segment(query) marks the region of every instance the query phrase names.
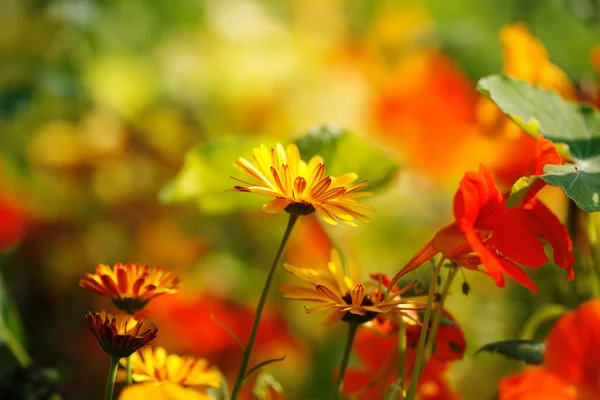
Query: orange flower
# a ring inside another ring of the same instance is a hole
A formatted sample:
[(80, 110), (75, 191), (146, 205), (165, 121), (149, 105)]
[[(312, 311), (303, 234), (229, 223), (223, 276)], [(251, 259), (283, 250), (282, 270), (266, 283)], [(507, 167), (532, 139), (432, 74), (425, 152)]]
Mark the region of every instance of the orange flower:
[(142, 266), (138, 264), (124, 264), (117, 263), (112, 270), (109, 265), (101, 264), (97, 265), (95, 274), (86, 274), (87, 280), (80, 280), (80, 286), (91, 290), (97, 293), (111, 298), (116, 307), (132, 315), (146, 306), (151, 299), (164, 294), (172, 294), (176, 292), (180, 282), (179, 278), (170, 273), (166, 273), (159, 267)]
[(551, 331), (547, 342), (545, 358), (543, 367), (529, 367), (522, 372), (504, 379), (500, 383), (500, 400), (592, 400), (600, 398), (600, 359), (598, 349), (600, 341), (600, 300), (593, 300), (584, 304), (574, 311), (560, 318)]
[[(539, 187), (531, 189), (526, 200), (517, 206), (507, 208), (505, 200), (497, 188), (490, 173), (486, 167), (481, 164), (479, 173), (467, 172), (461, 182), (454, 199), (454, 208), (455, 222), (441, 229), (407, 264), (392, 281), (392, 285), (403, 274), (415, 269), (439, 253), (462, 266), (471, 269), (477, 269), (481, 263), (500, 288), (504, 286), (504, 273), (536, 293), (537, 287), (519, 266), (538, 267), (548, 262), (540, 236), (553, 247), (555, 264), (568, 270), (568, 279), (574, 279), (573, 265), (574, 257), (571, 252), (572, 244), (566, 229), (548, 208), (536, 199), (532, 198)], [(536, 166), (544, 164), (540, 162)]]
[(325, 176), (325, 165), (323, 160), (319, 155), (315, 156), (307, 163), (301, 159), (298, 148), (295, 144), (289, 144), (286, 150), (281, 144), (277, 144), (276, 149), (269, 149), (263, 145), (259, 148), (255, 148), (252, 163), (241, 157), (234, 166), (254, 179), (258, 183), (253, 183), (231, 177), (250, 186), (234, 186), (237, 191), (255, 193), (276, 198), (263, 206), (263, 210), (268, 213), (277, 213), (283, 210), (294, 214), (305, 215), (316, 211), (327, 222), (332, 225), (337, 225), (336, 219), (356, 228), (355, 220), (366, 223), (372, 220), (364, 214), (372, 211), (371, 207), (360, 203), (355, 199), (368, 196), (369, 192), (356, 193), (367, 185), (366, 181), (352, 184), (357, 178), (356, 173), (348, 173), (339, 177)]
[(301, 268), (288, 264), (284, 264), (285, 268), (291, 273), (308, 283), (310, 287), (283, 284), (279, 285), (279, 289), (282, 293), (284, 298), (314, 302), (319, 305), (306, 307), (306, 312), (311, 313), (317, 311), (330, 310), (327, 314), (321, 318), (321, 323), (327, 325), (338, 321), (362, 323), (369, 321), (381, 313), (395, 312), (402, 313), (412, 310), (424, 308), (424, 301), (423, 297), (403, 298), (402, 295), (416, 284), (416, 280), (400, 290), (396, 287), (386, 298), (386, 291), (381, 278), (378, 282), (371, 281), (362, 284), (360, 269), (354, 260), (349, 261), (347, 275), (344, 270), (340, 255), (336, 249), (331, 250), (331, 259), (326, 270), (313, 268)]
[(95, 336), (99, 344), (104, 352), (112, 357), (121, 358), (127, 357), (142, 347), (146, 345), (156, 338), (157, 328), (150, 323), (148, 319), (136, 320), (131, 316), (124, 313), (120, 313), (115, 316), (104, 311), (93, 314), (89, 313), (85, 316), (90, 329)]
[[(395, 320), (383, 316), (379, 316), (357, 332), (354, 353), (362, 365), (358, 368), (350, 368), (345, 375), (344, 390), (346, 394), (356, 396), (360, 400), (367, 400), (380, 398), (388, 387), (397, 380), (398, 350), (398, 328)], [(451, 362), (462, 358), (466, 345), (465, 339), (462, 331), (448, 312), (444, 311), (444, 323), (438, 328), (433, 354), (429, 359), (420, 377), (416, 395), (422, 400), (449, 400), (458, 398), (451, 387), (446, 383), (445, 372)], [(403, 372), (406, 386), (410, 383), (415, 359), (417, 345), (422, 327), (413, 320), (404, 318), (407, 326), (405, 363)]]

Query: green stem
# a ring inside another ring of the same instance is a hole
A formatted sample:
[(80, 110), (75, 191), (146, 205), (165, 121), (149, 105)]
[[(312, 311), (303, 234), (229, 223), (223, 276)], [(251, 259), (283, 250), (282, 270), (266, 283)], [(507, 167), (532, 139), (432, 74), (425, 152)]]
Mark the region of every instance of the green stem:
[(382, 397), (382, 400), (395, 400), (404, 398), (404, 377), (405, 363), (406, 341), (406, 325), (401, 314), (397, 319), (398, 329), (398, 348), (397, 377), (396, 381), (386, 389)]
[(557, 318), (569, 311), (567, 307), (555, 304), (547, 305), (539, 309), (530, 317), (526, 321), (519, 335), (520, 339), (530, 340), (534, 339), (537, 331), (544, 322)]
[(120, 359), (117, 357), (111, 357), (111, 362), (108, 376), (106, 389), (105, 396), (105, 400), (112, 400), (116, 376), (119, 362)]
[(348, 323), (348, 333), (346, 345), (341, 362), (336, 384), (336, 389), (334, 399), (337, 400), (341, 398), (343, 383), (344, 378), (346, 371), (352, 348), (356, 332), (359, 325), (358, 323)]
[(231, 400), (235, 400), (240, 394), (253, 347), (256, 337), (260, 320), (266, 301), (273, 276), (291, 232), (299, 216), (300, 215), (290, 213), (288, 223), (281, 242), (267, 276), (264, 286), (257, 308), (247, 345), (244, 351), (239, 371), (232, 391)]
[(453, 266), (449, 271), (443, 287), (441, 292), (440, 301), (436, 310), (433, 321), (432, 326), (428, 335), (426, 344), (425, 349), (425, 354), (424, 359), (425, 363), (426, 363), (432, 352), (438, 328), (443, 315), (444, 304), (449, 292), (450, 287), (455, 277), (460, 269), (461, 268), (457, 266)]
[(133, 383), (132, 374), (131, 356), (130, 356), (126, 358), (126, 385), (130, 385)]
[(429, 326), (429, 322), (433, 305), (433, 299), (435, 294), (435, 290), (441, 267), (445, 259), (442, 257), (436, 266), (430, 284), (424, 318), (422, 322), (422, 327), (419, 339), (415, 363), (413, 369), (412, 377), (410, 385), (408, 389), (406, 399), (409, 400), (414, 400), (416, 397), (416, 393), (417, 385), (421, 369), (421, 365), (423, 361), (425, 341), (427, 334), (427, 327)]

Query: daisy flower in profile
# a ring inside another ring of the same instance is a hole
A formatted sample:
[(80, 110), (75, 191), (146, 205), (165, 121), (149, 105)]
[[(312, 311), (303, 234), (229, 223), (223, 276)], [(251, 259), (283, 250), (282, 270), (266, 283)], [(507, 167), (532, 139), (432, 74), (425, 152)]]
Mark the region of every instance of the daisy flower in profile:
[[(139, 383), (125, 388), (118, 399), (122, 400), (151, 398), (156, 399), (195, 399), (210, 400), (210, 396), (203, 392), (210, 387), (218, 388), (221, 384), (221, 374), (217, 367), (211, 366), (206, 359), (168, 354), (163, 347), (144, 347), (131, 356), (132, 374), (134, 381)], [(125, 366), (125, 359), (120, 362)]]
[(157, 329), (148, 319), (136, 320), (131, 316), (124, 313), (113, 315), (103, 310), (101, 313), (88, 313), (85, 317), (88, 323), (90, 329), (95, 336), (100, 346), (105, 353), (114, 358), (122, 358), (127, 357), (142, 347), (147, 345), (156, 337)]
[(234, 186), (237, 191), (255, 193), (274, 198), (263, 206), (263, 210), (268, 213), (277, 213), (284, 210), (292, 214), (306, 215), (316, 211), (328, 224), (337, 225), (337, 219), (356, 228), (354, 220), (367, 223), (372, 221), (366, 214), (372, 211), (372, 207), (360, 203), (355, 199), (371, 195), (365, 192), (356, 193), (367, 185), (366, 181), (354, 183), (358, 176), (354, 173), (348, 173), (338, 177), (325, 176), (325, 165), (321, 156), (316, 155), (307, 163), (300, 158), (299, 149), (295, 144), (289, 144), (285, 150), (281, 144), (277, 144), (275, 148), (268, 148), (263, 145), (253, 150), (253, 163), (241, 157), (234, 166), (251, 177), (255, 183), (231, 177), (249, 186)]
[(362, 283), (360, 269), (357, 263), (353, 260), (348, 261), (348, 271), (346, 275), (338, 250), (332, 249), (331, 258), (326, 269), (304, 268), (284, 264), (285, 268), (291, 273), (308, 283), (310, 287), (283, 284), (278, 286), (284, 298), (314, 302), (318, 305), (306, 307), (308, 313), (327, 310), (327, 314), (321, 319), (321, 323), (327, 325), (340, 321), (362, 324), (371, 320), (379, 314), (394, 312), (405, 314), (413, 310), (424, 309), (426, 296), (403, 298), (402, 295), (414, 286), (418, 281), (413, 282), (402, 288), (394, 287), (387, 297), (383, 275), (374, 275), (374, 280)]
[(126, 264), (116, 263), (113, 268), (104, 264), (97, 265), (95, 274), (86, 273), (86, 279), (80, 280), (80, 286), (111, 298), (116, 307), (132, 315), (145, 307), (152, 298), (165, 294), (174, 294), (178, 289), (180, 281), (174, 274), (164, 272), (162, 268), (158, 267), (143, 266), (139, 264)]

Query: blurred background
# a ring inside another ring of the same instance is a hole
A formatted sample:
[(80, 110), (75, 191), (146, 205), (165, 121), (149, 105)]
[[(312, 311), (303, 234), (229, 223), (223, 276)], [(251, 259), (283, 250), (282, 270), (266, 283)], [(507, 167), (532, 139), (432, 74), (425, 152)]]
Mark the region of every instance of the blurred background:
[[(563, 70), (576, 99), (598, 102), (596, 80), (600, 58), (593, 50), (600, 42), (600, 2), (593, 0), (331, 0), (204, 0), (58, 0), (0, 0), (0, 235), (3, 319), (39, 366), (56, 368), (62, 378), (59, 388), (65, 399), (95, 399), (103, 393), (108, 363), (82, 317), (88, 310), (113, 309), (109, 302), (79, 287), (77, 282), (98, 263), (134, 262), (160, 266), (182, 276), (181, 292), (156, 300), (147, 312), (159, 327), (158, 342), (170, 351), (207, 357), (233, 379), (241, 357), (235, 343), (209, 316), (213, 314), (246, 341), (266, 271), (284, 229), (286, 216), (263, 214), (255, 196), (225, 191), (235, 184), (228, 176), (239, 175), (232, 165), (239, 156), (248, 158), (257, 143), (288, 142), (318, 126), (351, 131), (399, 167), (387, 169), (367, 202), (377, 208), (373, 224), (358, 227), (323, 227), (318, 219), (303, 218), (285, 258), (299, 265), (326, 265), (330, 240), (347, 256), (358, 257), (365, 273), (380, 272), (393, 275), (439, 228), (452, 220), (452, 197), (464, 172), (485, 162), (505, 190), (524, 172), (531, 143), (519, 136), (504, 134), (482, 117), (482, 104), (475, 87), (478, 78), (492, 73), (525, 71), (549, 63), (547, 56), (528, 49), (526, 35), (513, 40), (511, 50), (501, 43), (501, 27), (518, 21), (545, 45), (551, 61)], [(494, 399), (498, 380), (521, 366), (493, 355), (472, 355), (484, 343), (517, 337), (527, 316), (542, 304), (555, 301), (574, 306), (586, 295), (585, 275), (567, 284), (563, 271), (547, 266), (533, 272), (541, 294), (536, 296), (510, 282), (504, 291), (480, 274), (466, 274), (473, 292), (465, 298), (457, 282), (448, 306), (467, 335), (468, 347), (465, 359), (452, 365), (450, 382), (465, 399)], [(330, 399), (331, 373), (341, 358), (344, 326), (324, 327), (297, 302), (284, 302), (273, 289), (257, 347), (257, 359), (288, 355), (284, 363), (266, 367), (284, 387), (289, 399)], [(547, 187), (541, 196), (564, 220), (570, 207), (561, 192)], [(365, 172), (372, 166), (349, 150), (337, 158), (359, 159)], [(281, 268), (277, 280), (292, 281)], [(509, 53), (520, 59), (511, 70)]]

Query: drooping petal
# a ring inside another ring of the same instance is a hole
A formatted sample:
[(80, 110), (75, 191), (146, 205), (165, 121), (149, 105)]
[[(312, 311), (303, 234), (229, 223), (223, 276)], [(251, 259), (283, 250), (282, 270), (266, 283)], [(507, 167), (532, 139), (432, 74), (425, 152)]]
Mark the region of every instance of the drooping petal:
[(282, 198), (277, 198), (275, 199), (270, 201), (264, 205), (263, 206), (263, 211), (267, 212), (268, 213), (275, 214), (285, 209), (291, 203), (288, 199)]
[(480, 258), (484, 266), (486, 271), (494, 280), (498, 287), (504, 287), (505, 283), (502, 273), (502, 267), (497, 256), (490, 252), (479, 238), (472, 232), (468, 232), (465, 236), (472, 249)]
[(502, 266), (504, 272), (511, 277), (518, 283), (530, 289), (533, 293), (537, 293), (537, 287), (525, 272), (518, 266), (511, 261), (505, 258), (499, 257), (498, 260)]

